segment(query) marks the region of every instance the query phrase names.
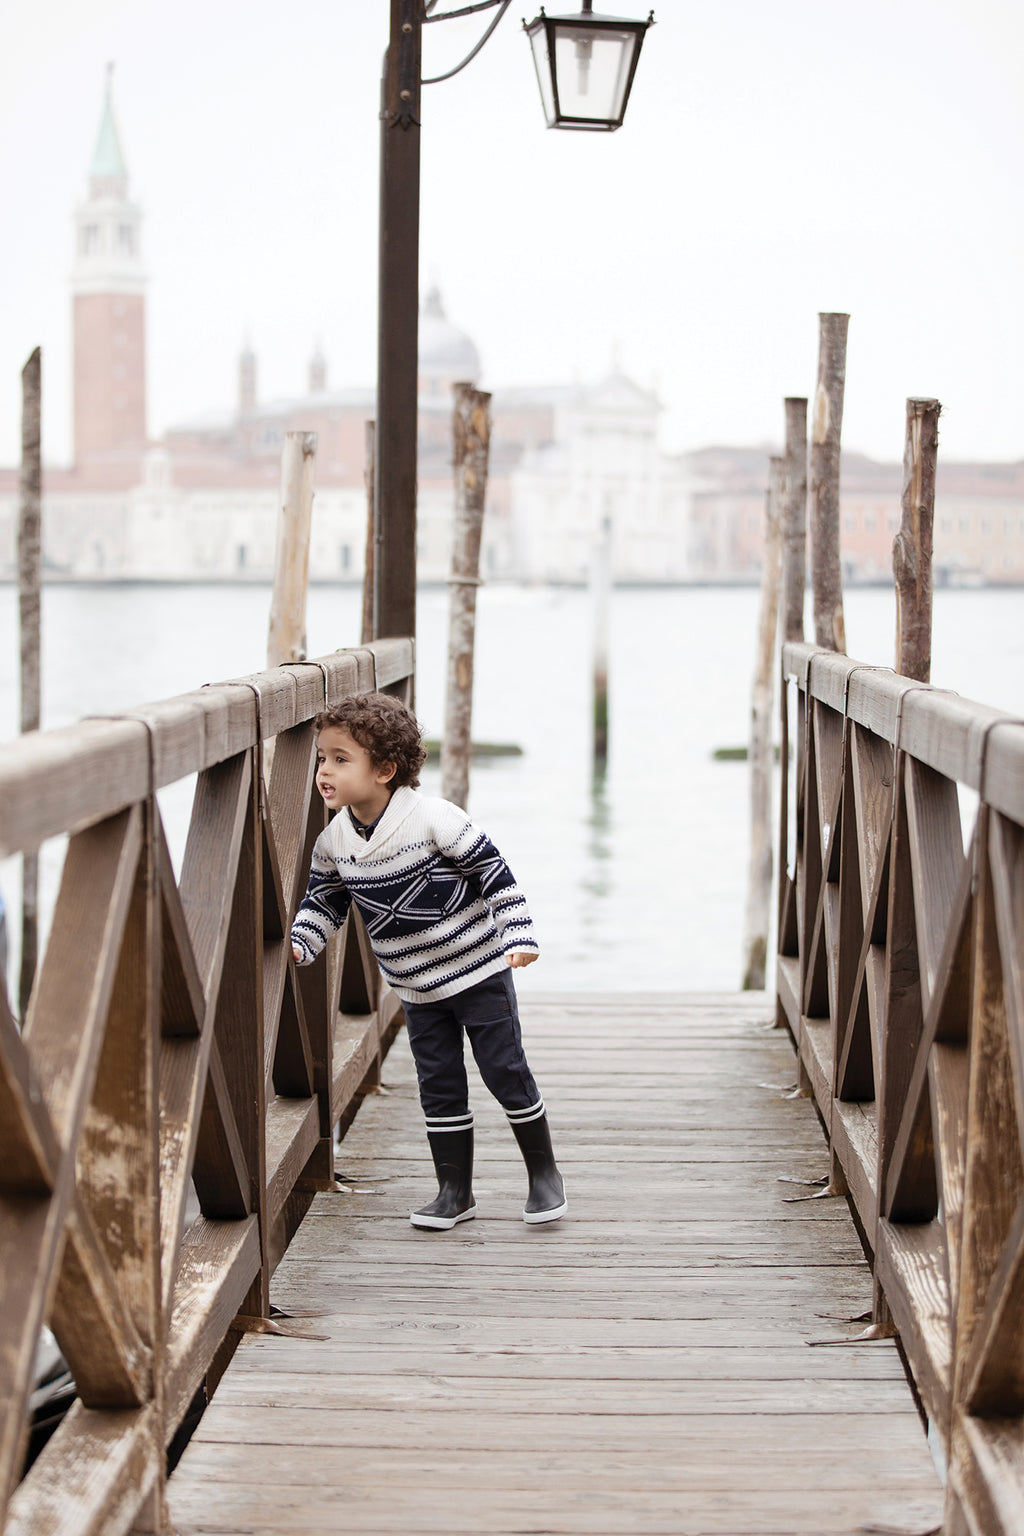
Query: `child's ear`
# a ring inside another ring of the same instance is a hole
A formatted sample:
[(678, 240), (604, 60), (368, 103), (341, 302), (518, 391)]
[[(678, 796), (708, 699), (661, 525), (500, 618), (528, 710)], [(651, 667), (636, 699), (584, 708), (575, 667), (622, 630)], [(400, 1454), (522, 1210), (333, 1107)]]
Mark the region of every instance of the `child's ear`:
[(395, 775), (397, 771), (397, 765), (393, 762), (388, 762), (380, 764), (377, 771), (380, 782), (385, 783), (389, 782)]

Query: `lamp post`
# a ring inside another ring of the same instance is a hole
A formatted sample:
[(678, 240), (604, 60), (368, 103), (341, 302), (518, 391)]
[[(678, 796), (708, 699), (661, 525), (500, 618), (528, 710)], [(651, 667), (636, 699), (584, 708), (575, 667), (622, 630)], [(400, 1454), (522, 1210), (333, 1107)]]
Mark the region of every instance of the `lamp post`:
[[(435, 80), (455, 75), (481, 50), (512, 0), (477, 0), (445, 14), (432, 14), (437, 0), (390, 0), (390, 33), (382, 80), (381, 123), (377, 395), (374, 520), (373, 637), (415, 635), (418, 328), (418, 288), (420, 101), (422, 81), (422, 25), (493, 8), (498, 11), (479, 43), (459, 66)], [(615, 130), (622, 122), (642, 41), (654, 13), (644, 22), (593, 15), (592, 0), (586, 0), (578, 17), (546, 17), (544, 11), (527, 27), (549, 127)]]

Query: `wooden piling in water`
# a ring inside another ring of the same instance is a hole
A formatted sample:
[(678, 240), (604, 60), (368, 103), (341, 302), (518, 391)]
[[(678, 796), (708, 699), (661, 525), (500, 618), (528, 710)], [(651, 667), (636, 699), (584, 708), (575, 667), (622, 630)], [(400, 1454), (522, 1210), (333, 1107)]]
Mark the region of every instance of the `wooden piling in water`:
[(790, 397), (785, 400), (785, 492), (781, 510), (782, 590), (782, 633), (784, 641), (802, 641), (804, 637), (804, 616), (806, 569), (807, 480), (807, 398)]
[(491, 396), (467, 383), (456, 383), (453, 416), (455, 507), (450, 579), (449, 634), (445, 725), (441, 754), (441, 796), (465, 809), (468, 801), (476, 604), (480, 551), (488, 469), (491, 421), (489, 408)]
[(819, 351), (817, 384), (814, 402), (810, 456), (810, 506), (813, 572), (813, 600), (815, 643), (820, 647), (845, 653), (846, 645), (842, 590), (839, 505), (841, 431), (844, 400), (847, 338), (849, 314), (823, 313), (819, 315)]
[(750, 783), (750, 825), (749, 870), (743, 949), (743, 990), (759, 990), (765, 987), (773, 869), (772, 807), (773, 723), (774, 683), (779, 612), (779, 579), (781, 559), (782, 509), (787, 503), (787, 458), (772, 456), (765, 508), (765, 534), (757, 649), (751, 701), (751, 729), (749, 755)]
[[(41, 714), (41, 349), (35, 347), (22, 370), (22, 448), (19, 487), (18, 556), (19, 580), (20, 674), (20, 729), (24, 733), (40, 729)], [(24, 1019), (38, 963), (38, 853), (23, 855), (22, 888), (22, 928), (19, 991), (19, 1012)]]
[(612, 525), (611, 518), (606, 511), (601, 518), (594, 542), (590, 581), (593, 623), (593, 695), (592, 714), (593, 736), (593, 767), (599, 773), (607, 767), (609, 727), (609, 674), (608, 659), (609, 649)]
[(317, 436), (315, 432), (289, 431), (285, 435), (282, 457), (274, 583), (268, 637), (267, 662), (270, 667), (304, 660), (306, 653), (306, 615), (313, 488)]
[(934, 506), (938, 429), (941, 406), (936, 399), (906, 399), (906, 426), (901, 504), (901, 524), (893, 544), (893, 567), (896, 591), (896, 672), (920, 682), (930, 682), (933, 577), (932, 568)]

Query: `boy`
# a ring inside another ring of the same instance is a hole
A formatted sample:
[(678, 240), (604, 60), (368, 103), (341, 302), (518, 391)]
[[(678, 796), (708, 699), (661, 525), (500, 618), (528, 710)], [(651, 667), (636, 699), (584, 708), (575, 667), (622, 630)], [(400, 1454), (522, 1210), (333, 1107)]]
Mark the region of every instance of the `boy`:
[(439, 1191), (435, 1199), (410, 1216), (415, 1227), (447, 1229), (477, 1214), (472, 1192), (473, 1132), (463, 1048), (464, 1028), (484, 1082), (505, 1111), (528, 1168), (529, 1190), (523, 1216), (530, 1225), (554, 1221), (566, 1213), (564, 1186), (553, 1155), (545, 1107), (523, 1052), (511, 968), (528, 965), (539, 955), (526, 903), (499, 851), (460, 808), (444, 800), (416, 793), (424, 755), (417, 721), (399, 700), (376, 692), (348, 698), (316, 718), (317, 759), (316, 784), (328, 809), (339, 812), (316, 841), (308, 887), (290, 932), (297, 965), (310, 964), (342, 923), (353, 901), (363, 917), (381, 973), (402, 1000)]

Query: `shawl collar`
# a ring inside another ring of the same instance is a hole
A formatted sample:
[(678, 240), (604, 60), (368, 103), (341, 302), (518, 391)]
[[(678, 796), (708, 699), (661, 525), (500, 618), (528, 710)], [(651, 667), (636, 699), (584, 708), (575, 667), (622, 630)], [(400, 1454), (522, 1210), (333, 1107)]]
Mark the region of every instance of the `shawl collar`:
[(419, 798), (418, 793), (408, 786), (401, 786), (393, 794), (387, 807), (369, 839), (365, 840), (354, 829), (346, 807), (339, 808), (334, 824), (339, 828), (341, 850), (345, 856), (358, 861), (378, 852), (416, 808)]

